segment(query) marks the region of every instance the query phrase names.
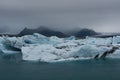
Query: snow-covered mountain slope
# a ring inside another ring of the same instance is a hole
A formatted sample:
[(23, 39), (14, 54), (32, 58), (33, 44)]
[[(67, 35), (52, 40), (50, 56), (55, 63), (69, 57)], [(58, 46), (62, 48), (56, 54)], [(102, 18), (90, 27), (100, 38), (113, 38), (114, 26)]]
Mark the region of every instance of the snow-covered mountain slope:
[(106, 58), (120, 58), (120, 36), (116, 36), (107, 38), (98, 38), (86, 37), (86, 39), (77, 39), (73, 36), (66, 38), (59, 38), (55, 36), (49, 37), (47, 37), (37, 33), (32, 34), (34, 35), (27, 35), (20, 37), (4, 37), (6, 36), (0, 37), (0, 48), (1, 56), (7, 55), (10, 54), (16, 54), (20, 53), (22, 54), (22, 58), (23, 60), (32, 61), (50, 62), (55, 62), (69, 60), (74, 60), (87, 59), (91, 59)]

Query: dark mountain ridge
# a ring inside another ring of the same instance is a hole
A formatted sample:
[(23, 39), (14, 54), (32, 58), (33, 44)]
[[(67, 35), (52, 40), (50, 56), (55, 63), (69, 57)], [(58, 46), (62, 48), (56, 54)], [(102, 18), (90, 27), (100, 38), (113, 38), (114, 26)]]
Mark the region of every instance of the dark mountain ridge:
[(44, 35), (48, 37), (52, 36), (56, 36), (62, 38), (72, 36), (74, 36), (78, 38), (85, 38), (86, 36), (97, 37), (103, 38), (116, 36), (119, 35), (120, 37), (120, 33), (116, 33), (112, 34), (114, 33), (107, 34), (99, 33), (91, 29), (84, 28), (76, 31), (73, 33), (72, 32), (69, 34), (61, 33), (63, 32), (53, 30), (48, 28), (44, 26), (41, 26), (35, 29), (24, 28), (20, 33), (16, 35), (8, 34), (0, 34), (0, 36), (5, 35), (6, 37), (6, 35), (11, 37), (14, 36), (20, 37), (21, 36), (28, 35), (32, 35), (34, 33), (38, 33)]
[(18, 36), (31, 35), (34, 33), (39, 33), (48, 37), (53, 36), (62, 37), (66, 37), (66, 35), (61, 32), (52, 30), (48, 28), (42, 26), (35, 29), (31, 29), (25, 28), (18, 34)]
[(75, 36), (79, 38), (85, 38), (87, 36), (91, 36), (98, 35), (98, 33), (93, 30), (85, 28), (84, 29), (80, 29), (79, 31), (72, 33), (68, 35), (69, 34), (65, 34), (59, 31), (55, 31), (50, 29), (43, 26), (39, 27), (35, 29), (31, 29), (25, 28), (16, 36), (32, 35), (34, 33), (40, 33), (41, 34), (49, 37), (52, 36), (62, 37)]
[(101, 33), (98, 33), (91, 29), (83, 28), (85, 29), (80, 29), (79, 31), (74, 34), (74, 36), (78, 37), (79, 38), (85, 38), (87, 36), (94, 36), (99, 34)]

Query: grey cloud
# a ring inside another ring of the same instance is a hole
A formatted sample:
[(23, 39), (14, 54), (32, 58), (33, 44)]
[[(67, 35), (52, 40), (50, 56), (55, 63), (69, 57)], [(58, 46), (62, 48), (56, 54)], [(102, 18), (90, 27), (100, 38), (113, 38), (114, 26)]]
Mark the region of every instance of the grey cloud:
[[(85, 28), (85, 27), (93, 29), (97, 31), (104, 32), (115, 32), (113, 31), (119, 32), (120, 30), (119, 31), (120, 22), (119, 24), (120, 18), (120, 0), (0, 0), (0, 26), (5, 26), (3, 25), (10, 27), (9, 32), (13, 33), (17, 33), (25, 27), (35, 28), (41, 25), (44, 25), (54, 29), (65, 31), (67, 30), (71, 30), (75, 28)], [(16, 32), (13, 31), (16, 30)]]

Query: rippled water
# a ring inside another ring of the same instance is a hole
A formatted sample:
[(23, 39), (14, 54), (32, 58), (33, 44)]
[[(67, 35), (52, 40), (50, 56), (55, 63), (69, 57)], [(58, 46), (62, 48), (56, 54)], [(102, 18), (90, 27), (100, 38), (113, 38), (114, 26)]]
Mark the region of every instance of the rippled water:
[(0, 61), (0, 80), (120, 80), (120, 60), (112, 59), (106, 59), (104, 60), (91, 60), (73, 61), (65, 62), (53, 63), (49, 63), (27, 62), (22, 62), (16, 61), (18, 62), (8, 61), (4, 60)]

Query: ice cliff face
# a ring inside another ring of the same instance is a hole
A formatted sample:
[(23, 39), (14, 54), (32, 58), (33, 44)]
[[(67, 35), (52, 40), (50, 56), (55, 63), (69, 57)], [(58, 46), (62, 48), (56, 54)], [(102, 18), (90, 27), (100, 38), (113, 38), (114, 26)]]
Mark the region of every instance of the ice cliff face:
[(40, 34), (35, 33), (32, 35), (28, 35), (20, 37), (0, 37), (0, 51), (1, 56), (4, 56), (14, 54), (21, 54), (23, 60), (32, 61), (50, 62), (55, 62), (69, 60), (74, 60), (87, 59), (91, 59), (108, 58), (120, 58), (120, 36), (116, 36), (108, 38), (98, 38), (86, 37), (86, 39), (77, 39), (73, 36), (66, 38), (59, 38), (55, 36), (49, 37), (44, 36)]

